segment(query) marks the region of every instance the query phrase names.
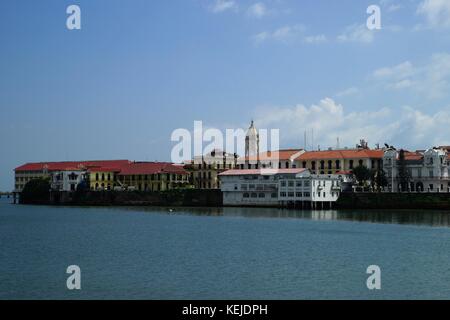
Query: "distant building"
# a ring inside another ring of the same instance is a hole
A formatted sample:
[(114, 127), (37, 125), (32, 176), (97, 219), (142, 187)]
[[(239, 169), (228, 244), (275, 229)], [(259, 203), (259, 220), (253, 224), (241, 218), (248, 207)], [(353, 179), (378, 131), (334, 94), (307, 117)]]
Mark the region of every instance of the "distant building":
[(387, 191), (396, 192), (450, 192), (450, 168), (449, 164), (450, 160), (449, 155), (446, 148), (434, 148), (423, 151), (409, 152), (411, 151), (404, 151), (404, 158), (407, 175), (408, 185), (405, 191), (401, 189), (400, 169), (400, 150), (390, 148), (384, 151), (383, 162), (383, 169), (386, 175), (388, 182)]
[(207, 154), (202, 156), (196, 156), (191, 163), (185, 166), (186, 170), (190, 171), (192, 184), (198, 189), (220, 189), (220, 182), (218, 176), (220, 173), (227, 170), (236, 168), (236, 166), (238, 155), (227, 153), (221, 150), (214, 150)]
[(21, 192), (26, 183), (34, 179), (46, 179), (51, 180), (51, 173), (65, 171), (75, 169), (82, 171), (86, 171), (91, 168), (106, 167), (120, 167), (129, 163), (129, 160), (103, 160), (101, 161), (81, 161), (59, 162), (49, 162), (29, 163), (15, 168), (15, 192)]
[(339, 197), (343, 180), (342, 176), (336, 175), (312, 175), (309, 170), (300, 168), (288, 169), (249, 169), (229, 170), (219, 175), (222, 183), (223, 201), (224, 205), (229, 206), (294, 206), (310, 208), (318, 206), (322, 207), (325, 206), (330, 207)]
[(295, 163), (295, 159), (296, 159), (305, 152), (303, 149), (285, 149), (281, 150), (262, 152), (257, 155), (238, 159), (238, 169), (268, 169), (270, 168), (275, 169), (282, 169), (297, 168), (297, 164)]
[(384, 153), (382, 149), (354, 148), (356, 149), (343, 149), (335, 150), (331, 149), (324, 151), (307, 151), (298, 156), (294, 161), (297, 168), (305, 168), (310, 170), (312, 174), (336, 174), (343, 171), (345, 172), (352, 171), (356, 166), (363, 165), (370, 169), (378, 169), (382, 168), (382, 161)]
[(21, 192), (26, 183), (34, 179), (48, 179), (51, 184), (52, 189), (62, 191), (72, 191), (76, 190), (77, 185), (84, 181), (91, 190), (97, 191), (118, 189), (119, 190), (162, 191), (183, 187), (189, 187), (189, 174), (182, 166), (170, 163), (160, 162), (134, 162), (127, 160), (107, 160), (103, 161), (56, 162), (38, 163), (28, 163), (15, 169), (15, 192)]
[(55, 171), (50, 174), (51, 178), (51, 189), (57, 191), (76, 191), (77, 187), (80, 183), (86, 179), (86, 171), (74, 168), (74, 169), (67, 168), (66, 170), (60, 171)]
[(122, 188), (130, 190), (147, 191), (163, 191), (187, 187), (189, 186), (189, 173), (181, 166), (170, 163), (158, 162), (133, 162), (122, 168), (120, 172), (117, 175), (117, 182)]

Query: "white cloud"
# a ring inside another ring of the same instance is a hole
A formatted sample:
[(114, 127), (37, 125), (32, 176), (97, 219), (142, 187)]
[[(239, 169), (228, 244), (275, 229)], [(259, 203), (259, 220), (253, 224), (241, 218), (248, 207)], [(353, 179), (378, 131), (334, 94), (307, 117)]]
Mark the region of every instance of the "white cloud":
[(228, 10), (237, 10), (238, 6), (236, 2), (232, 0), (215, 0), (214, 5), (213, 3), (210, 7), (210, 10), (214, 13), (219, 13), (224, 12)]
[(448, 128), (450, 124), (450, 109), (440, 111), (434, 114), (426, 114), (416, 109), (409, 107), (402, 107), (398, 113), (389, 108), (383, 108), (376, 111), (361, 111), (347, 112), (341, 104), (337, 104), (333, 99), (327, 98), (321, 100), (318, 104), (314, 104), (309, 107), (302, 105), (287, 107), (258, 108), (258, 114), (254, 118), (259, 128), (280, 128), (280, 132), (282, 141), (297, 147), (302, 144), (304, 130), (314, 129), (314, 146), (320, 145), (324, 149), (330, 146), (335, 146), (337, 137), (341, 138), (341, 146), (354, 146), (363, 137), (373, 144), (386, 142), (404, 147), (417, 148), (423, 148), (435, 145), (445, 145), (450, 143), (450, 137), (447, 130), (436, 130), (436, 128)]
[(362, 24), (360, 25), (352, 25), (345, 28), (344, 32), (337, 37), (337, 40), (341, 42), (350, 42), (369, 43), (373, 42), (374, 38), (374, 35), (376, 31), (372, 30), (369, 30), (366, 25)]
[(325, 35), (321, 34), (319, 35), (308, 36), (304, 38), (304, 42), (312, 44), (317, 44), (327, 42), (327, 37)]
[(417, 13), (424, 16), (426, 20), (429, 27), (436, 28), (450, 28), (450, 0), (424, 0), (418, 5)]
[(446, 53), (432, 54), (432, 56), (429, 62), (421, 66), (414, 66), (411, 62), (407, 61), (392, 67), (384, 67), (373, 72), (373, 78), (387, 88), (399, 90), (406, 89), (411, 89), (420, 94), (432, 99), (438, 99), (447, 96), (450, 91), (450, 54)]
[(285, 26), (275, 30), (271, 32), (267, 31), (262, 32), (253, 36), (253, 40), (258, 44), (270, 40), (274, 41), (289, 42), (294, 40), (300, 36), (304, 31), (305, 28), (301, 25), (295, 25), (293, 26)]
[(351, 87), (337, 93), (336, 96), (336, 97), (340, 97), (351, 96), (359, 93), (359, 89), (355, 87)]
[(261, 18), (267, 15), (268, 13), (268, 11), (264, 3), (258, 2), (256, 3), (255, 3), (248, 8), (247, 13), (249, 16), (257, 18)]

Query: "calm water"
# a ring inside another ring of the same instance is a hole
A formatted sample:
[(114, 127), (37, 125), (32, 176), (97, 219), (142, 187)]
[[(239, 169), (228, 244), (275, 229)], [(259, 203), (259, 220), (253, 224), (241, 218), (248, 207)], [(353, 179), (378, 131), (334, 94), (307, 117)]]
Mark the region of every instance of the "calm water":
[[(138, 299), (344, 299), (431, 298), (450, 299), (450, 213), (417, 211), (379, 212), (307, 212), (266, 209), (177, 209), (172, 213), (163, 208), (79, 208), (26, 206), (10, 205), (6, 199), (0, 199), (0, 298), (77, 299), (99, 298)], [(366, 267), (374, 263), (382, 268), (382, 291), (369, 291), (366, 286)], [(73, 264), (79, 265), (82, 271), (82, 290), (74, 292), (66, 289), (66, 267)]]

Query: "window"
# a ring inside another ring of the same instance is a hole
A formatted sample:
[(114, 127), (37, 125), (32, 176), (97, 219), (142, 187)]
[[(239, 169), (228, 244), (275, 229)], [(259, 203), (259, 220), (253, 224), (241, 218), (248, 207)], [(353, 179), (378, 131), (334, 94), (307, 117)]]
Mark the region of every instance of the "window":
[(296, 187), (302, 187), (302, 181), (297, 181), (296, 183)]
[(302, 166), (302, 168), (306, 168), (307, 163), (305, 162), (307, 161), (303, 161)]
[(265, 194), (263, 193), (259, 193), (258, 197), (261, 198), (265, 198)]
[(288, 183), (288, 187), (294, 187), (294, 181), (289, 181)]
[(331, 169), (332, 167), (332, 162), (330, 159), (328, 162), (328, 169)]
[(257, 194), (256, 193), (252, 193), (251, 196), (251, 198), (257, 198)]
[(243, 198), (249, 198), (249, 193), (244, 193), (243, 196)]
[(281, 192), (280, 195), (280, 197), (284, 198), (285, 196), (286, 198), (286, 192)]
[(241, 190), (247, 191), (248, 190), (248, 186), (245, 184), (241, 184)]
[(429, 177), (431, 177), (432, 179), (433, 175), (433, 170), (429, 170)]
[(302, 193), (301, 192), (297, 192), (296, 194), (296, 198), (297, 197), (301, 198), (302, 197)]
[(288, 197), (294, 197), (294, 192), (288, 192)]
[(340, 170), (340, 160), (336, 160), (336, 169), (339, 170)]
[(277, 196), (277, 193), (272, 193), (271, 196), (271, 198), (277, 198), (278, 194)]
[(289, 168), (289, 163), (290, 162), (286, 161), (285, 166), (285, 168)]
[(308, 180), (309, 181), (305, 181), (304, 184), (305, 187), (309, 187), (310, 185), (310, 181)]
[(286, 187), (286, 181), (281, 181), (281, 187)]
[(349, 162), (349, 168), (352, 169), (354, 168), (354, 162), (355, 161), (351, 160)]

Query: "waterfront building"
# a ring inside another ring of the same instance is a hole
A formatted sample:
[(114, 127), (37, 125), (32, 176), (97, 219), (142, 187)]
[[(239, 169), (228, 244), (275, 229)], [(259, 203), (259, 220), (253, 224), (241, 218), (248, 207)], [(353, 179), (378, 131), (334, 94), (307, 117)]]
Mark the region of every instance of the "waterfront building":
[(385, 150), (383, 158), (383, 169), (386, 175), (388, 183), (387, 191), (394, 192), (450, 192), (450, 168), (449, 164), (450, 160), (446, 147), (441, 147), (437, 148), (433, 148), (423, 151), (417, 151), (413, 152), (407, 151), (403, 151), (404, 159), (403, 169), (407, 176), (403, 179), (405, 183), (402, 189), (401, 169), (402, 164), (400, 157), (400, 151), (393, 148), (389, 148)]
[(51, 189), (57, 191), (76, 191), (77, 187), (81, 182), (86, 180), (86, 171), (75, 168), (71, 169), (67, 168), (64, 170), (51, 172), (50, 176), (51, 178)]
[(15, 175), (15, 183), (14, 192), (21, 192), (26, 183), (34, 179), (46, 179), (51, 180), (51, 173), (58, 172), (74, 169), (85, 171), (90, 168), (103, 167), (120, 167), (129, 163), (129, 160), (103, 160), (99, 161), (80, 161), (50, 162), (28, 163), (14, 169)]
[(28, 181), (35, 179), (48, 179), (53, 189), (61, 191), (73, 191), (80, 182), (84, 180), (89, 188), (94, 191), (123, 190), (160, 191), (189, 186), (189, 173), (180, 165), (163, 162), (134, 162), (127, 160), (106, 160), (104, 161), (55, 162), (39, 163), (28, 163), (15, 169), (15, 192), (21, 192)]
[(117, 181), (121, 189), (144, 191), (163, 191), (181, 188), (189, 187), (189, 173), (180, 165), (176, 165), (171, 163), (159, 162), (132, 162), (129, 164), (121, 168), (121, 171), (117, 175)]
[(366, 144), (365, 146), (353, 149), (329, 149), (325, 151), (308, 151), (303, 153), (296, 158), (294, 162), (297, 168), (305, 168), (310, 170), (312, 174), (336, 174), (340, 172), (347, 172), (351, 171), (356, 167), (360, 165), (366, 166), (369, 169), (378, 169), (382, 168), (382, 161), (384, 153), (383, 149), (369, 149)]
[(306, 152), (302, 149), (285, 149), (281, 150), (262, 152), (257, 155), (238, 159), (238, 169), (283, 169), (298, 168), (295, 160), (302, 154)]
[(222, 185), (221, 189), (223, 193), (223, 202), (225, 206), (295, 206), (309, 208), (318, 206), (322, 207), (329, 206), (338, 199), (341, 191), (341, 184), (344, 180), (342, 175), (313, 175), (308, 169), (298, 168), (291, 168), (289, 169), (249, 169), (229, 170), (220, 174)]
[(198, 189), (220, 189), (220, 185), (219, 174), (227, 170), (236, 168), (237, 160), (238, 156), (235, 154), (227, 153), (221, 150), (214, 150), (207, 154), (202, 156), (196, 156), (191, 163), (185, 166), (185, 169), (189, 171), (191, 175), (191, 183)]
[[(120, 184), (117, 178), (118, 174), (121, 170), (120, 166), (116, 168), (108, 167), (93, 167), (88, 169), (88, 178), (89, 188), (96, 191), (103, 190), (112, 190), (116, 187), (121, 185)], [(130, 164), (129, 163), (122, 165), (122, 169)]]

